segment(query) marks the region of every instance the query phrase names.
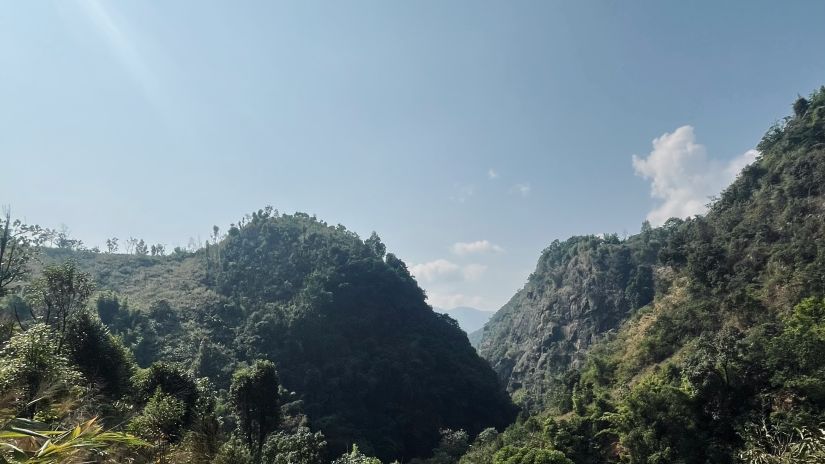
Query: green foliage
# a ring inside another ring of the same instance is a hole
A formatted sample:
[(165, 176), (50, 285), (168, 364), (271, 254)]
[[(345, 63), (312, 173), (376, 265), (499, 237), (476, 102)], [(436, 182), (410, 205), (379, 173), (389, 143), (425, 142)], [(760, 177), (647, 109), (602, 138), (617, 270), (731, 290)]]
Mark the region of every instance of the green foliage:
[(501, 446), (501, 440), (498, 431), (493, 428), (488, 428), (479, 433), (478, 435), (461, 458), (459, 462), (462, 464), (492, 464), (493, 455)]
[(98, 318), (88, 311), (82, 311), (70, 321), (67, 329), (66, 344), (69, 358), (84, 376), (88, 380), (97, 382), (102, 391), (111, 397), (116, 399), (129, 393), (132, 387), (131, 378), (136, 373), (136, 366), (132, 356), (116, 338), (112, 336)]
[(380, 460), (376, 458), (367, 456), (362, 453), (361, 452), (356, 445), (353, 445), (352, 450), (349, 452), (344, 454), (338, 458), (333, 461), (332, 464), (381, 464)]
[(113, 325), (121, 315), (121, 303), (118, 295), (113, 292), (104, 292), (97, 295), (95, 302), (95, 306), (99, 317), (102, 322), (108, 326)]
[(141, 255), (145, 256), (149, 254), (149, 248), (148, 246), (143, 239), (141, 239), (134, 244), (135, 248), (134, 250), (136, 255)]
[(570, 459), (579, 464), (591, 464), (611, 462), (614, 457), (615, 432), (609, 419), (613, 412), (595, 411), (589, 415), (585, 416), (573, 415), (562, 418), (549, 418), (545, 421), (543, 433), (545, 439), (552, 448), (562, 452)]
[[(776, 397), (782, 397), (787, 405), (792, 405), (795, 412), (804, 411), (811, 415), (825, 419), (825, 347), (825, 300), (810, 298), (802, 301), (785, 319), (781, 330), (767, 344), (765, 351), (765, 359), (770, 377), (770, 385), (778, 391)], [(797, 421), (798, 425), (817, 426), (813, 418), (809, 419), (802, 418)], [(788, 416), (784, 420), (792, 420)], [(781, 414), (787, 416), (787, 411)]]
[[(146, 405), (145, 410), (154, 402), (152, 411), (158, 413), (157, 417), (147, 417), (150, 432), (161, 431), (153, 437), (172, 443), (177, 442), (182, 436), (182, 428), (191, 426), (198, 405), (199, 397), (198, 385), (190, 374), (178, 366), (160, 362), (152, 364), (149, 368), (138, 371), (133, 378), (133, 382), (137, 403)], [(161, 424), (153, 428), (155, 423)]]
[(279, 380), (274, 364), (270, 361), (258, 360), (249, 367), (241, 368), (233, 374), (229, 395), (239, 422), (240, 430), (245, 437), (247, 446), (254, 451), (254, 456), (260, 456), (266, 436), (275, 429), (280, 421)]
[(224, 385), (229, 383), (232, 373), (232, 368), (235, 362), (233, 354), (229, 349), (222, 345), (217, 344), (206, 338), (201, 340), (195, 359), (193, 359), (192, 368), (196, 376), (208, 378), (217, 384)]
[[(441, 432), (441, 438), (437, 447), (433, 451), (433, 456), (426, 460), (420, 461), (428, 464), (446, 464), (457, 463), (470, 447), (469, 435), (464, 430), (457, 430), (443, 429)], [(496, 429), (492, 429), (494, 433)], [(419, 462), (414, 460), (413, 462)]]
[(223, 444), (220, 449), (213, 462), (213, 464), (252, 464), (255, 462), (249, 449), (243, 441), (237, 438), (232, 438)]
[(127, 302), (112, 292), (105, 292), (98, 295), (95, 301), (95, 306), (101, 321), (120, 338), (121, 342), (134, 354), (135, 359), (140, 366), (147, 366), (157, 359), (159, 339), (157, 330), (158, 324), (151, 320), (143, 313), (129, 307)]
[[(93, 274), (102, 292), (94, 302), (101, 320), (145, 368), (158, 360), (186, 367), (198, 376), (208, 376), (218, 391), (229, 391), (232, 371), (258, 358), (277, 362), (280, 380), (313, 428), (323, 432), (331, 455), (339, 455), (357, 442), (366, 453), (390, 460), (428, 455), (439, 441), (439, 428), (463, 429), (472, 435), (490, 426), (504, 428), (517, 412), (491, 370), (467, 342), (466, 336), (449, 320), (434, 313), (405, 264), (384, 247), (377, 235), (365, 241), (342, 226), (330, 226), (306, 214), (284, 215), (265, 208), (231, 227), (221, 242), (219, 234), (211, 240), (208, 249), (168, 257), (110, 253), (95, 254), (68, 250), (46, 250), (47, 263), (72, 259)], [(136, 387), (136, 406), (141, 407), (155, 391)], [(229, 428), (235, 425), (235, 417), (224, 417)]]
[(77, 312), (84, 308), (93, 291), (94, 286), (90, 275), (78, 269), (77, 265), (70, 260), (59, 265), (47, 265), (42, 271), (42, 275), (38, 278), (27, 288), (26, 292), (30, 306), (35, 310), (33, 314), (36, 320), (54, 328), (58, 338), (58, 350), (62, 350), (68, 324)]
[(113, 463), (122, 462), (124, 448), (142, 448), (149, 447), (147, 443), (129, 434), (106, 431), (94, 418), (63, 430), (54, 430), (32, 421), (0, 415), (0, 462), (19, 464), (62, 464), (86, 462)]
[(221, 415), (222, 410), (218, 395), (208, 378), (198, 378), (196, 382), (198, 397), (192, 415), (191, 424), (188, 428), (188, 434), (186, 438), (186, 447), (193, 461), (197, 463), (211, 461), (218, 453), (226, 439), (223, 421)]
[(18, 395), (21, 403), (25, 405), (25, 413), (30, 416), (38, 409), (42, 409), (48, 406), (46, 402), (30, 403), (48, 391), (52, 397), (61, 397), (74, 387), (79, 387), (83, 382), (82, 376), (58, 350), (57, 338), (52, 330), (44, 324), (35, 324), (26, 331), (15, 334), (0, 350), (0, 393)]
[(173, 395), (164, 393), (159, 386), (148, 400), (141, 413), (131, 421), (129, 428), (135, 434), (158, 444), (171, 443), (176, 443), (182, 438), (186, 421), (187, 409), (185, 404)]
[(678, 461), (687, 462), (706, 462), (701, 450), (706, 444), (706, 437), (700, 434), (700, 429), (695, 421), (690, 397), (684, 391), (671, 385), (659, 378), (653, 377), (636, 386), (621, 406), (621, 412), (619, 428), (622, 433), (621, 443), (626, 450), (630, 463), (664, 464)]
[(326, 442), (321, 432), (311, 432), (307, 427), (300, 427), (293, 433), (278, 432), (269, 435), (265, 443), (262, 454), (262, 462), (269, 464), (323, 464), (326, 450)]
[(807, 111), (810, 106), (808, 100), (803, 97), (800, 97), (794, 102), (793, 107), (794, 113), (796, 117), (803, 117)]
[(0, 297), (4, 297), (29, 274), (30, 270), (29, 264), (33, 257), (36, 256), (49, 235), (50, 231), (35, 225), (27, 225), (18, 220), (12, 220), (10, 210), (6, 208), (0, 220)]
[(220, 253), (209, 258), (214, 274), (218, 289), (231, 302), (239, 320), (238, 337), (232, 341), (241, 359), (263, 358), (278, 361), (280, 379), (287, 389), (301, 393), (305, 412), (324, 434), (333, 454), (342, 452), (355, 442), (382, 458), (408, 458), (427, 454), (437, 445), (439, 428), (462, 428), (473, 434), (488, 426), (505, 426), (515, 412), (492, 372), (467, 343), (465, 334), (426, 306), (423, 293), (400, 260), (388, 253), (384, 260), (377, 236), (368, 244), (341, 226), (331, 227), (306, 215), (274, 216), (264, 211), (255, 213), (247, 223), (231, 229), (225, 241), (216, 245)]
[(825, 461), (825, 430), (820, 429), (815, 431), (811, 431), (805, 428), (796, 429), (792, 432), (784, 432), (763, 424), (759, 427), (753, 427), (748, 430), (746, 447), (738, 455), (739, 460), (744, 464), (820, 464)]
[(25, 300), (20, 295), (14, 294), (10, 294), (0, 298), (0, 324), (2, 324), (2, 329), (0, 332), (0, 343), (7, 341), (16, 329), (20, 329), (31, 323), (31, 311)]
[(566, 457), (561, 451), (529, 447), (515, 447), (507, 445), (495, 453), (493, 460), (493, 464), (575, 464), (571, 460)]
[[(656, 229), (622, 240), (615, 236), (598, 237), (592, 236), (573, 237), (563, 242), (555, 241), (543, 251), (536, 268), (524, 288), (493, 316), (485, 328), (479, 351), (508, 382), (508, 388), (520, 401), (522, 407), (532, 413), (548, 408), (563, 410), (569, 408), (569, 391), (563, 377), (569, 369), (583, 360), (583, 352), (595, 341), (618, 328), (630, 312), (652, 303), (655, 293), (653, 269), (660, 249), (667, 239), (668, 230)], [(538, 359), (537, 365), (529, 367), (516, 365), (528, 359)]]
[(367, 247), (377, 256), (383, 259), (386, 254), (386, 246), (382, 242), (380, 238), (376, 232), (372, 232), (371, 236), (366, 240), (364, 242)]

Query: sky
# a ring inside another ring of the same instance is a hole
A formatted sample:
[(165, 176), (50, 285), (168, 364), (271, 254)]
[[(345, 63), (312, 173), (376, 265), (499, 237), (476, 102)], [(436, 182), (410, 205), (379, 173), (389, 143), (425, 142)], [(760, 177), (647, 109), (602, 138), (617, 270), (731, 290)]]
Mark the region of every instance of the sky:
[(226, 226), (268, 204), (283, 212), (303, 211), (366, 236), (373, 231), (409, 266), (435, 306), (498, 309), (523, 285), (541, 253), (553, 240), (581, 234), (635, 234), (646, 219), (657, 225), (671, 216), (694, 216), (758, 154), (753, 149), (769, 126), (789, 113), (792, 100), (825, 84), (825, 1), (670, 2), (654, 1), (349, 1), (345, 2), (64, 0), (5, 3), (0, 19), (0, 201), (26, 222), (67, 229), (89, 246), (103, 245), (107, 237), (136, 237), (173, 247), (208, 238), (213, 225)]

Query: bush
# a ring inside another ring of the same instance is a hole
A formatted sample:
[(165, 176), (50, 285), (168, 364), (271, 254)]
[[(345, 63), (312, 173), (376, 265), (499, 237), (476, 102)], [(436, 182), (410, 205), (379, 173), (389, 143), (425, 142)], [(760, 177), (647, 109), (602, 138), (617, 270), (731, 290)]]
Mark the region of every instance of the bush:
[(332, 464), (381, 464), (381, 461), (378, 459), (373, 457), (369, 457), (361, 453), (356, 445), (354, 445), (350, 453), (346, 453), (337, 459), (332, 462)]
[(299, 427), (295, 433), (289, 434), (282, 432), (270, 434), (265, 443), (262, 455), (262, 462), (269, 464), (322, 464), (326, 448), (326, 442), (322, 433), (318, 432), (312, 433), (307, 427)]
[(575, 464), (570, 460), (560, 451), (540, 448), (526, 447), (516, 447), (508, 445), (496, 452), (493, 459), (494, 464)]
[(212, 462), (214, 464), (252, 464), (253, 460), (251, 452), (239, 438), (234, 437), (222, 445), (216, 457)]
[(87, 311), (83, 311), (69, 323), (66, 338), (66, 347), (69, 357), (88, 380), (99, 382), (103, 392), (114, 398), (118, 398), (128, 393), (131, 389), (131, 378), (137, 369), (132, 356), (122, 344), (110, 334), (108, 330), (97, 317)]
[[(26, 331), (18, 333), (12, 337), (0, 351), (0, 393), (19, 393), (23, 404), (28, 403), (47, 390), (51, 392), (51, 397), (57, 398), (68, 392), (70, 388), (83, 385), (83, 376), (71, 366), (66, 358), (58, 353), (57, 338), (52, 330), (44, 324), (35, 324)], [(28, 414), (32, 414), (35, 408), (43, 408), (42, 404), (27, 407)]]
[(185, 424), (186, 408), (183, 402), (171, 395), (164, 392), (158, 387), (148, 401), (141, 414), (132, 420), (129, 429), (137, 435), (157, 443), (177, 443), (183, 435), (183, 429)]
[(198, 391), (196, 383), (192, 376), (181, 368), (169, 363), (159, 362), (152, 364), (149, 368), (138, 371), (133, 380), (138, 402), (144, 402), (156, 394), (156, 390), (160, 389), (165, 394), (173, 396), (185, 406), (187, 424), (190, 415), (196, 406), (198, 395)]

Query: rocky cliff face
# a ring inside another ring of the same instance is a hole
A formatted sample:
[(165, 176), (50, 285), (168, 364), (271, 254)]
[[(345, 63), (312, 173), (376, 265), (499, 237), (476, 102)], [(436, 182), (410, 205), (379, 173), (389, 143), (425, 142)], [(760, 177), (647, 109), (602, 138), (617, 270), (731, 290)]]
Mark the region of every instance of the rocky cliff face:
[(615, 237), (575, 237), (563, 242), (556, 241), (542, 253), (536, 269), (524, 287), (485, 326), (479, 351), (491, 364), (514, 398), (529, 410), (556, 404), (572, 385), (570, 370), (580, 365), (590, 346), (616, 328), (635, 310), (649, 304), (655, 295), (668, 296), (668, 278), (654, 280), (654, 274), (679, 276), (689, 288), (689, 298), (680, 298), (681, 314), (658, 316), (656, 326), (639, 332), (648, 339), (647, 358), (639, 361), (641, 366), (659, 362), (674, 354), (681, 345), (705, 332), (719, 329), (725, 319), (736, 313), (736, 325), (752, 324), (756, 313), (787, 311), (806, 296), (821, 295), (825, 286), (825, 220), (825, 86), (806, 99), (800, 98), (794, 105), (794, 114), (772, 127), (756, 147), (761, 154), (715, 201), (706, 215), (685, 220), (671, 219), (655, 230), (645, 223), (640, 233), (622, 241)]
[(575, 237), (563, 242), (556, 241), (542, 253), (536, 269), (526, 284), (485, 326), (479, 351), (491, 364), (511, 394), (527, 408), (545, 406), (558, 383), (564, 381), (564, 373), (579, 364), (590, 346), (600, 337), (619, 326), (631, 310), (648, 304), (654, 298), (652, 267), (655, 261), (659, 241), (655, 232), (647, 228), (643, 233), (621, 242), (615, 235), (603, 238), (594, 236)]

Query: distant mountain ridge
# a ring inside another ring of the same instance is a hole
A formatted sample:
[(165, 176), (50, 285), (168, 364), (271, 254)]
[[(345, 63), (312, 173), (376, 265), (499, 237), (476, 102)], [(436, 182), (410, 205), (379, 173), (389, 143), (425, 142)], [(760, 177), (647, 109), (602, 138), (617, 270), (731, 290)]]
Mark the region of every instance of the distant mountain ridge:
[(468, 335), (481, 329), (492, 316), (496, 312), (481, 310), (476, 308), (465, 306), (461, 306), (450, 309), (434, 308), (435, 311), (449, 316), (457, 321), (461, 329), (465, 331)]

